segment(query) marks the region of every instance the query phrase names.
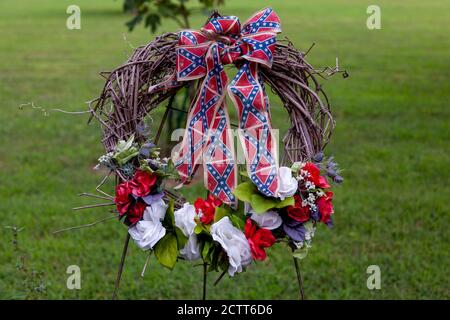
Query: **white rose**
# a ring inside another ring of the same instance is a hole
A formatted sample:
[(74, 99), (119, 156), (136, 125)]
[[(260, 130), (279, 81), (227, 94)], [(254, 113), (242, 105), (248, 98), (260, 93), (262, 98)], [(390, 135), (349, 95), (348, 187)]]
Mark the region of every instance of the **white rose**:
[(166, 211), (168, 206), (164, 202), (161, 198), (160, 200), (156, 201), (145, 208), (143, 219), (134, 225), (135, 226), (130, 227), (128, 231), (130, 235), (139, 247), (144, 250), (152, 249), (156, 244), (166, 233), (166, 229), (162, 225), (161, 221), (164, 219)]
[(272, 230), (278, 228), (282, 223), (282, 219), (278, 213), (274, 211), (269, 211), (265, 213), (261, 214), (257, 214), (252, 211), (250, 211), (251, 215), (251, 219), (257, 223), (260, 228), (266, 228), (264, 229)]
[(194, 219), (196, 215), (196, 211), (194, 206), (188, 203), (185, 203), (182, 208), (179, 209), (174, 212), (175, 221), (175, 225), (182, 230), (183, 234), (189, 238), (185, 246), (180, 252), (181, 256), (188, 260), (195, 260), (200, 258), (200, 251), (199, 244), (197, 240), (197, 235), (193, 232), (196, 225)]
[(211, 225), (211, 234), (214, 240), (219, 243), (227, 254), (229, 261), (229, 267), (228, 272), (232, 277), (237, 272), (242, 272), (242, 268), (252, 262), (252, 257), (249, 244), (243, 232), (232, 225), (231, 220), (227, 217), (225, 217)]
[(182, 250), (180, 250), (180, 255), (187, 260), (191, 260), (189, 261), (200, 259), (200, 251), (199, 244), (197, 240), (197, 235), (195, 234), (191, 234), (188, 239), (187, 243), (186, 244)]
[(182, 208), (179, 209), (174, 212), (175, 221), (175, 225), (182, 230), (185, 236), (189, 237), (193, 232), (196, 225), (196, 223), (194, 219), (196, 215), (196, 211), (194, 206), (188, 203), (185, 203)]
[(162, 199), (153, 202), (149, 205), (146, 208), (144, 212), (143, 219), (143, 220), (148, 221), (161, 221), (164, 219), (168, 206)]
[(295, 177), (292, 176), (292, 171), (290, 168), (286, 167), (280, 167), (279, 170), (279, 187), (278, 194), (281, 200), (283, 200), (288, 197), (290, 197), (294, 195), (298, 188), (298, 183)]

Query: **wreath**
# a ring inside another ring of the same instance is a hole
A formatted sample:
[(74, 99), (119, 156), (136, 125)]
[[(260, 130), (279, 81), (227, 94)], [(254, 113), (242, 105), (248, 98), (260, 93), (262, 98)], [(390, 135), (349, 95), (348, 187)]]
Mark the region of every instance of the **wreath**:
[[(214, 12), (201, 30), (184, 30), (177, 33), (166, 33), (144, 46), (137, 48), (125, 64), (104, 75), (107, 80), (100, 96), (90, 106), (91, 120), (98, 120), (103, 130), (102, 142), (107, 152), (99, 158), (99, 166), (107, 167), (108, 173), (96, 189), (102, 195), (84, 194), (110, 200), (117, 209), (117, 217), (129, 227), (116, 283), (115, 296), (119, 285), (130, 237), (143, 250), (153, 253), (162, 265), (171, 269), (181, 260), (202, 260), (205, 272), (222, 271), (219, 280), (227, 273), (232, 276), (245, 270), (255, 260), (266, 260), (266, 250), (276, 243), (286, 243), (292, 249), (302, 297), (301, 279), (297, 261), (306, 255), (317, 226), (322, 223), (331, 227), (333, 212), (331, 182), (341, 183), (343, 179), (335, 160), (324, 156), (323, 150), (331, 135), (334, 124), (327, 99), (316, 77), (319, 73), (305, 59), (305, 54), (299, 51), (287, 40), (277, 40), (276, 36), (281, 30), (279, 17), (271, 8), (264, 8), (241, 25), (238, 18)], [(182, 91), (193, 93), (183, 140), (177, 151), (170, 157), (162, 157), (158, 143), (168, 113), (178, 110), (173, 106), (176, 95)], [(272, 132), (266, 84), (278, 95), (289, 115), (291, 125), (283, 139), (284, 153), (280, 162), (277, 153), (277, 142)], [(187, 185), (202, 164), (207, 197), (189, 203), (181, 195), (182, 185)], [(238, 136), (244, 152), (246, 167), (237, 164), (226, 100), (227, 94), (236, 108), (238, 116)], [(149, 127), (146, 120), (154, 109), (165, 106), (166, 110), (157, 131)], [(102, 190), (105, 181), (113, 176), (116, 182), (115, 196)], [(234, 66), (237, 70), (233, 79), (228, 81), (225, 66)], [(179, 183), (178, 188), (173, 188), (171, 181)]]

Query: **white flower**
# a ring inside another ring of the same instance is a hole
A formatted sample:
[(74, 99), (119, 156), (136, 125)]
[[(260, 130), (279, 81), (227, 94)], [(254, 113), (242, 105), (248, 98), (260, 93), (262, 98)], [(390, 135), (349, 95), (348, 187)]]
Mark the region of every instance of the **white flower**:
[(145, 208), (143, 219), (135, 224), (134, 226), (130, 227), (128, 231), (130, 235), (139, 247), (144, 250), (152, 249), (156, 244), (166, 233), (166, 229), (162, 225), (161, 221), (164, 219), (166, 211), (168, 206), (164, 202), (161, 198), (160, 200), (156, 201)]
[(194, 219), (196, 215), (196, 211), (194, 206), (188, 203), (185, 203), (182, 208), (179, 209), (174, 212), (175, 221), (175, 225), (179, 228), (188, 239), (188, 240), (185, 246), (180, 252), (181, 256), (188, 260), (195, 260), (200, 258), (200, 251), (199, 244), (197, 240), (197, 235), (193, 232), (196, 225)]
[(197, 239), (197, 235), (194, 233), (189, 236), (188, 240), (183, 249), (180, 250), (180, 255), (186, 259), (187, 260), (195, 260), (200, 259), (201, 255), (200, 256), (199, 244)]
[(261, 214), (257, 214), (250, 210), (251, 214), (252, 212), (251, 219), (257, 223), (260, 228), (264, 228), (270, 230), (276, 229), (277, 228), (282, 224), (282, 220), (278, 213), (274, 211), (269, 211), (265, 213)]
[(316, 229), (313, 224), (309, 220), (308, 222), (304, 224), (305, 230), (305, 240), (307, 241), (311, 241), (314, 236), (315, 230)]
[(310, 190), (315, 189), (315, 185), (314, 183), (310, 181), (306, 181), (305, 184), (306, 189)]
[(185, 203), (182, 208), (179, 209), (174, 212), (175, 221), (175, 225), (182, 230), (185, 236), (189, 237), (193, 232), (196, 225), (196, 223), (194, 219), (196, 215), (196, 211), (194, 206), (188, 203)]
[(220, 243), (222, 247), (227, 254), (229, 261), (229, 267), (228, 272), (232, 277), (237, 272), (242, 272), (242, 268), (252, 262), (252, 257), (249, 244), (243, 232), (232, 225), (231, 220), (227, 217), (223, 217), (223, 218), (211, 226), (211, 234), (214, 240)]
[(294, 195), (298, 188), (298, 183), (296, 178), (292, 176), (292, 171), (290, 168), (286, 167), (280, 167), (279, 170), (279, 189), (278, 194), (281, 200), (283, 200), (288, 197), (290, 197)]
[(143, 220), (148, 221), (161, 221), (164, 219), (168, 206), (162, 199), (153, 202), (148, 206), (146, 208), (143, 215)]

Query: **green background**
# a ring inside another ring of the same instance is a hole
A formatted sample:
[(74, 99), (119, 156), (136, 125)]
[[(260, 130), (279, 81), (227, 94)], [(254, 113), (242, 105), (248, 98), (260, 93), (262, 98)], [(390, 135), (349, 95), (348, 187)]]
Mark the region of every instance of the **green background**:
[[(342, 1), (320, 0), (246, 1), (228, 0), (220, 12), (239, 16), (243, 20), (270, 2), (282, 19), (283, 34), (304, 50), (317, 43), (307, 59), (316, 66), (333, 66), (335, 57), (339, 57), (341, 67), (348, 69), (351, 77), (344, 79), (338, 75), (324, 82), (324, 87), (330, 97), (337, 127), (326, 154), (334, 154), (344, 171), (345, 184), (335, 190), (335, 227), (330, 230), (323, 226), (319, 227), (310, 254), (301, 263), (307, 299), (447, 299), (449, 295), (449, 95), (450, 3), (446, 1)], [(127, 59), (132, 48), (148, 42), (154, 37), (141, 26), (129, 35), (124, 24), (129, 18), (121, 11), (121, 1), (49, 1), (21, 1), (3, 0), (0, 4), (0, 242), (0, 298), (106, 299), (111, 297), (126, 230), (123, 225), (112, 220), (88, 229), (53, 235), (52, 231), (60, 228), (90, 222), (109, 214), (104, 210), (73, 212), (71, 208), (92, 202), (76, 196), (79, 192), (92, 191), (101, 177), (93, 168), (99, 155), (103, 153), (98, 125), (86, 126), (86, 116), (71, 116), (58, 113), (45, 117), (42, 112), (28, 108), (19, 111), (20, 104), (31, 102), (43, 108), (61, 108), (72, 111), (86, 109), (84, 102), (98, 96), (104, 82), (97, 72), (113, 69)], [(120, 292), (120, 299), (195, 299), (201, 297), (202, 268), (189, 263), (179, 263), (173, 271), (166, 270), (152, 258), (144, 280), (138, 277), (147, 256), (132, 243), (127, 259)], [(210, 274), (207, 297), (219, 299), (297, 299), (297, 291), (295, 273), (288, 249), (279, 244), (269, 250), (269, 258), (232, 279), (226, 278), (215, 288), (212, 284), (217, 274)], [(82, 289), (70, 291), (66, 287), (68, 265), (79, 265), (82, 273)], [(381, 8), (382, 30), (368, 30), (366, 7), (377, 3)], [(374, 264), (381, 267), (382, 290), (368, 290), (366, 268)], [(81, 7), (81, 30), (68, 30), (66, 9), (72, 3)], [(287, 116), (274, 97), (272, 107), (275, 128), (286, 129)], [(44, 272), (45, 293), (31, 292), (32, 270)], [(12, 231), (2, 226), (24, 227), (19, 234), (19, 252), (14, 251)], [(191, 200), (204, 193), (199, 185), (186, 188), (185, 194)], [(27, 273), (17, 270), (16, 265), (20, 257), (26, 257)], [(192, 18), (192, 26), (200, 27), (207, 17), (199, 14)], [(174, 31), (178, 28), (169, 21), (157, 32)]]

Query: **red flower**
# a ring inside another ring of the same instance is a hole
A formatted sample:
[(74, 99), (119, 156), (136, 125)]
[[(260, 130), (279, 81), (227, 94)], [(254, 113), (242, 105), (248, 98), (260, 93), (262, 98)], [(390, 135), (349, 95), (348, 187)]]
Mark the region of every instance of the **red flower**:
[(149, 194), (151, 190), (151, 189), (156, 183), (157, 178), (156, 175), (150, 173), (145, 171), (137, 170), (133, 178), (130, 182), (130, 185), (132, 190), (132, 194), (138, 197), (143, 197)]
[(199, 198), (194, 202), (194, 206), (198, 214), (201, 213), (200, 221), (204, 224), (209, 224), (213, 221), (215, 212), (215, 208), (221, 205), (222, 203), (220, 200), (209, 194), (206, 200)]
[(303, 168), (303, 170), (307, 171), (310, 175), (311, 176), (307, 178), (307, 180), (312, 182), (318, 188), (324, 188), (322, 189), (330, 188), (330, 186), (327, 181), (325, 177), (320, 175), (320, 170), (315, 164), (311, 162), (307, 162)]
[(309, 206), (302, 206), (302, 198), (298, 195), (294, 195), (295, 203), (295, 205), (291, 206), (290, 205), (287, 209), (288, 216), (297, 221), (301, 222), (305, 222), (309, 220), (310, 216), (310, 210)]
[(118, 185), (117, 184), (116, 191), (114, 201), (120, 214), (121, 215), (125, 214), (128, 210), (131, 205), (133, 200), (131, 196), (131, 188), (129, 182), (125, 182)]
[(335, 213), (334, 212), (332, 201), (333, 196), (333, 192), (329, 191), (325, 193), (325, 195), (319, 198), (316, 203), (318, 207), (319, 211), (321, 215), (321, 221), (325, 223), (326, 223), (330, 222), (331, 218), (331, 214)]
[(142, 219), (143, 215), (144, 212), (147, 206), (144, 202), (138, 200), (131, 206), (127, 213), (127, 221), (132, 225), (136, 224), (136, 223)]
[(271, 246), (277, 241), (270, 230), (262, 228), (257, 229), (257, 225), (253, 223), (251, 219), (247, 219), (245, 226), (245, 235), (249, 243), (253, 258), (256, 260), (265, 260), (267, 256), (265, 249)]

